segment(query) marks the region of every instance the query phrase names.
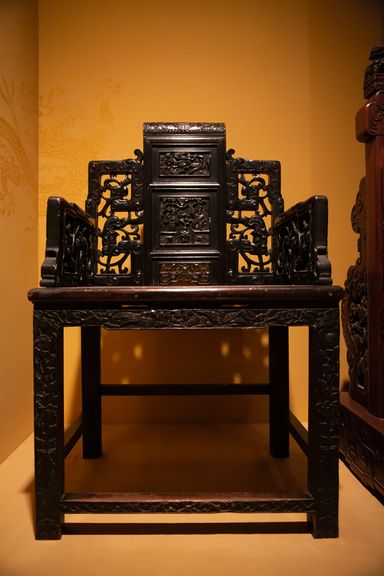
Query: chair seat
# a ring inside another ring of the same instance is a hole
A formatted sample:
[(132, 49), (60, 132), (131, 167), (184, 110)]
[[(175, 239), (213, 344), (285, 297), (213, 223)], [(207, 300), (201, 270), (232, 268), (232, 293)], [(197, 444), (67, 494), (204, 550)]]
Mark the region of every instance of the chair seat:
[(93, 305), (114, 303), (118, 305), (166, 305), (179, 304), (195, 306), (197, 305), (213, 307), (219, 307), (223, 305), (245, 305), (257, 307), (271, 306), (288, 307), (302, 305), (302, 307), (338, 304), (343, 292), (340, 286), (288, 285), (256, 285), (234, 286), (215, 285), (206, 287), (198, 286), (186, 286), (170, 287), (158, 286), (120, 287), (102, 286), (39, 288), (31, 290), (28, 295), (29, 300), (37, 306), (44, 306), (68, 304), (72, 307), (77, 303)]

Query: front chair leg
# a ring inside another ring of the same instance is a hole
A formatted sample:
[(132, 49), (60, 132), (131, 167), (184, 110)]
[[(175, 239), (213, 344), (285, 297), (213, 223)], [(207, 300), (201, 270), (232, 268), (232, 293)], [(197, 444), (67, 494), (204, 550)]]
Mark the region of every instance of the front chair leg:
[(315, 512), (309, 515), (309, 520), (314, 538), (329, 538), (338, 536), (338, 452), (339, 430), (339, 314), (338, 309), (330, 309), (325, 312), (323, 317), (317, 325), (310, 327), (309, 350), (309, 434), (308, 457), (308, 488), (315, 500)]
[(34, 430), (35, 448), (35, 491), (36, 513), (36, 540), (52, 540), (61, 538), (61, 532), (64, 516), (60, 508), (60, 501), (64, 491), (64, 421), (63, 398), (63, 327), (57, 322), (57, 318), (48, 311), (35, 311), (34, 316), (34, 414), (35, 426)]

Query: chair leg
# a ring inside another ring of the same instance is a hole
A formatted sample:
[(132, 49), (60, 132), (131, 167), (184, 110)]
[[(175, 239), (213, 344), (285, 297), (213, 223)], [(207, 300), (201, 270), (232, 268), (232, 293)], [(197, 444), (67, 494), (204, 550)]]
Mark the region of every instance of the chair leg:
[(63, 397), (63, 327), (58, 324), (55, 319), (50, 317), (49, 312), (41, 311), (34, 313), (34, 412), (35, 468), (35, 486), (36, 540), (49, 540), (60, 539), (64, 516), (60, 508), (60, 501), (64, 491), (64, 420)]
[(100, 385), (100, 327), (81, 327), (81, 334), (82, 362), (82, 393), (83, 415), (83, 458), (97, 458), (101, 456), (102, 452), (101, 400)]
[(274, 326), (269, 328), (269, 377), (270, 387), (269, 410), (270, 444), (270, 451), (272, 456), (278, 458), (289, 457), (289, 354), (288, 327), (284, 326)]
[(320, 326), (310, 326), (309, 349), (309, 427), (308, 450), (308, 489), (315, 499), (315, 512), (308, 516), (314, 538), (329, 538), (338, 536), (338, 452), (339, 430), (339, 321), (338, 310), (330, 310)]

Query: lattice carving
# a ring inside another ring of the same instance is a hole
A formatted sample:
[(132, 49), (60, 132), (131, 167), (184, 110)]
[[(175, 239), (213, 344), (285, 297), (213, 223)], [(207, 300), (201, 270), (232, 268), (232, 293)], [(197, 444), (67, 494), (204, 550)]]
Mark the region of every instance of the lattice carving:
[(77, 206), (59, 197), (49, 197), (47, 208), (47, 239), (45, 259), (41, 269), (41, 286), (67, 286), (93, 284), (94, 254), (93, 246), (95, 231), (93, 222), (86, 213)]
[(65, 215), (64, 234), (62, 240), (63, 244), (62, 273), (64, 277), (73, 276), (79, 284), (85, 284), (92, 277), (93, 271), (93, 258), (92, 249), (93, 241), (92, 228), (71, 212), (67, 211)]
[(90, 186), (86, 206), (87, 211), (95, 218), (97, 229), (97, 268), (95, 276), (96, 283), (103, 284), (109, 283), (128, 284), (140, 284), (143, 276), (142, 264), (143, 196), (143, 159), (141, 151), (135, 150), (136, 160), (129, 159), (118, 162), (91, 162), (89, 166), (89, 176)]
[(272, 243), (273, 218), (283, 211), (283, 200), (280, 193), (280, 164), (276, 161), (254, 161), (233, 157), (234, 150), (230, 150), (227, 154), (227, 184), (228, 188), (227, 203), (227, 223), (228, 229), (227, 238), (228, 282), (233, 283), (252, 283), (273, 282)]
[(290, 219), (284, 227), (280, 226), (278, 229), (278, 244), (282, 250), (278, 252), (278, 270), (283, 269), (286, 277), (292, 281), (293, 275), (297, 272), (313, 273), (313, 264), (312, 260), (307, 258), (308, 253), (310, 253), (312, 241), (308, 215), (307, 214), (295, 219)]
[(309, 284), (317, 283), (324, 284), (331, 284), (331, 268), (327, 253), (327, 217), (328, 207), (326, 197), (316, 196), (296, 205), (275, 220), (275, 243), (276, 265), (275, 272), (277, 280), (284, 283)]

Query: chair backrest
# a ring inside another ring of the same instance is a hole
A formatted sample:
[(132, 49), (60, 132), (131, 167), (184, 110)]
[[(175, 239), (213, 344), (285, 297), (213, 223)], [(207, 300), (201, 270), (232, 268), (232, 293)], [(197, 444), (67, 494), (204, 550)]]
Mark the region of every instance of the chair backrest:
[(233, 149), (226, 153), (226, 137), (224, 123), (145, 123), (144, 128), (144, 154), (135, 149), (136, 158), (120, 161), (94, 161), (89, 163), (89, 191), (86, 203), (86, 211), (96, 222), (97, 235), (94, 239), (95, 260), (93, 278), (94, 284), (147, 285), (195, 285), (261, 283), (275, 283), (273, 220), (282, 213), (284, 208), (280, 190), (280, 164), (276, 161), (254, 161), (233, 157)]

